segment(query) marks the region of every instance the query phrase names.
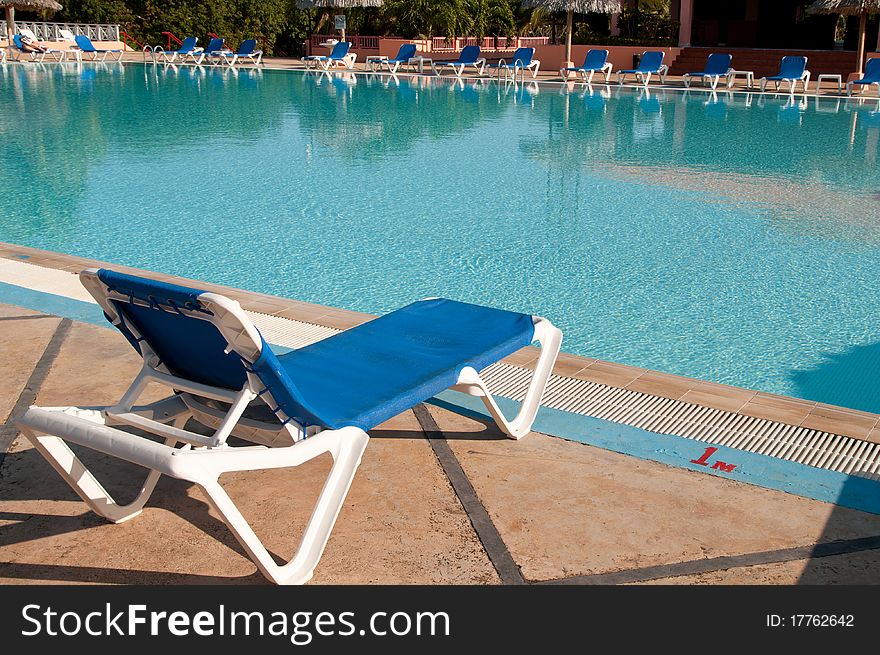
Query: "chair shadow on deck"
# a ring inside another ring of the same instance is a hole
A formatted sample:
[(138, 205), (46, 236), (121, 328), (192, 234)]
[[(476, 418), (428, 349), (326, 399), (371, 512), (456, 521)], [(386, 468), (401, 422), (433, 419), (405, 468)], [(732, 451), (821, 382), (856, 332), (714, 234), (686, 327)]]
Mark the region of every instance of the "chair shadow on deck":
[[(28, 501), (75, 502), (83, 511), (75, 514), (38, 514), (0, 509), (0, 521), (9, 521), (0, 531), (0, 548), (56, 536), (111, 526), (101, 517), (88, 510), (79, 498), (59, 476), (53, 475), (43, 457), (33, 448), (7, 453), (0, 472), (0, 502)], [(260, 571), (244, 576), (217, 576), (142, 569), (69, 565), (7, 562), (0, 556), (0, 577), (30, 581), (124, 584), (267, 584)], [(245, 559), (247, 555), (224, 523), (212, 515), (206, 502), (188, 491), (196, 486), (188, 482), (163, 476), (145, 509), (162, 509), (181, 518)], [(124, 504), (136, 496), (138, 483), (147, 472), (138, 466), (72, 444), (76, 453), (118, 501)], [(507, 439), (495, 423), (474, 419), (479, 428), (472, 432), (443, 432), (443, 439), (481, 441)], [(370, 432), (372, 440), (426, 439), (425, 433), (419, 430), (375, 429)], [(291, 487), (298, 501), (303, 499), (302, 489), (293, 489), (297, 478), (291, 477)], [(314, 466), (329, 466), (329, 457), (315, 460)], [(169, 534), (158, 538), (173, 540), (175, 535)], [(272, 553), (277, 561), (285, 559), (276, 553)], [(131, 548), (136, 549), (138, 543), (130, 543)], [(297, 545), (291, 540), (290, 547)]]

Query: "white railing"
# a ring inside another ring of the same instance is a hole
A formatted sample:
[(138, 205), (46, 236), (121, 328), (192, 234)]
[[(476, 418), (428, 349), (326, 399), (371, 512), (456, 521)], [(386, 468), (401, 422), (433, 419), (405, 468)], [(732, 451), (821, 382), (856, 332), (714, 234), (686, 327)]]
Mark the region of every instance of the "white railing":
[[(93, 41), (105, 41), (116, 42), (120, 41), (120, 24), (91, 24), (69, 23), (56, 23), (25, 21), (16, 20), (15, 24), (19, 31), (23, 28), (32, 30), (40, 41), (50, 41), (61, 40), (60, 30), (69, 30), (75, 35), (84, 35)], [(7, 30), (5, 20), (0, 20), (0, 38), (5, 37)]]

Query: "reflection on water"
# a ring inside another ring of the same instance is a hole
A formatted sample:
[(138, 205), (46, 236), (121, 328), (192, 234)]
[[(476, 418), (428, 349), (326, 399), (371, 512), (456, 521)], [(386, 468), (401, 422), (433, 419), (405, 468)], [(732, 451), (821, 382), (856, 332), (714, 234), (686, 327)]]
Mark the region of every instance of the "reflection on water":
[(809, 99), (796, 95), (642, 89), (576, 84), (559, 86), (426, 76), (280, 72), (166, 66), (8, 65), (0, 67), (0, 239), (136, 265), (364, 311), (382, 312), (421, 296), (443, 295), (548, 315), (565, 328), (567, 351), (693, 376), (868, 408), (865, 393), (847, 394), (841, 362), (857, 367), (880, 337), (874, 310), (880, 302), (876, 262), (880, 242), (877, 152), (880, 116), (876, 100)]

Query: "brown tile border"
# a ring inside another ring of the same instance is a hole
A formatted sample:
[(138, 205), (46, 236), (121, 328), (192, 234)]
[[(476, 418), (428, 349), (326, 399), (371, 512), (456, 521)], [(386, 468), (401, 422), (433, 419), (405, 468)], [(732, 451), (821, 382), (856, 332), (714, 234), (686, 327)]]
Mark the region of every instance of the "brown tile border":
[[(828, 432), (880, 444), (880, 415), (796, 398), (765, 393), (566, 353), (561, 353), (554, 371), (555, 375), (589, 381), (747, 416), (760, 418), (790, 425)], [(345, 330), (370, 319), (372, 315), (280, 297), (172, 275), (162, 274), (132, 267), (0, 242), (0, 257), (55, 269), (76, 272), (88, 267), (105, 266), (155, 279), (198, 287), (224, 294), (238, 301), (247, 310)], [(533, 369), (539, 353), (537, 348), (527, 347), (503, 360), (507, 365)]]

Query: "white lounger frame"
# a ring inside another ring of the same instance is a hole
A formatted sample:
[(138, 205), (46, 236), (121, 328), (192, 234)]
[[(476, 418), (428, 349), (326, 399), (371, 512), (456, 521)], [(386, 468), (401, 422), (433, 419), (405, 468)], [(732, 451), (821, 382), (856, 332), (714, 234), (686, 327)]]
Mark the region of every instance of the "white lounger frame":
[(82, 51), (82, 56), (84, 61), (101, 62), (105, 62), (110, 55), (110, 60), (120, 62), (125, 52), (121, 49), (116, 51), (95, 49), (97, 50), (93, 52)]
[[(238, 391), (208, 386), (169, 374), (145, 341), (139, 341), (144, 354), (144, 366), (118, 403), (112, 407), (92, 408), (32, 406), (18, 422), (23, 434), (94, 512), (117, 524), (139, 515), (162, 474), (197, 484), (266, 578), (278, 584), (300, 584), (309, 580), (322, 554), (370, 437), (357, 427), (318, 431), (313, 428), (305, 431), (278, 411), (279, 423), (257, 421), (241, 416), (264, 387), (255, 374), (248, 372), (246, 384)], [(279, 566), (219, 483), (219, 477), (226, 472), (294, 467), (326, 453), (332, 456), (333, 464), (293, 558)], [(509, 437), (519, 439), (530, 431), (561, 345), (561, 332), (546, 319), (535, 318), (535, 340), (542, 344), (542, 352), (518, 415), (510, 421), (504, 416), (477, 371), (469, 367), (463, 368), (454, 389), (480, 397), (497, 423)], [(202, 293), (198, 299), (213, 315), (178, 308), (183, 314), (212, 322), (228, 343), (228, 349), (253, 362), (260, 355), (262, 338), (238, 303), (218, 294)], [(71, 450), (66, 441), (145, 467), (149, 472), (135, 500), (121, 507)], [(128, 302), (130, 298), (108, 290), (91, 269), (79, 274), (83, 283), (113, 322), (121, 321), (110, 299)], [(149, 406), (133, 406), (149, 381), (159, 383), (180, 393)], [(191, 417), (216, 431), (208, 437), (184, 428)], [(113, 427), (121, 424), (138, 428), (161, 438), (162, 443)], [(201, 403), (194, 395), (230, 403), (225, 412)], [(231, 433), (258, 445), (234, 447), (225, 442)], [(270, 394), (262, 393), (269, 407), (276, 405)]]
[(228, 54), (220, 54), (223, 60), (230, 68), (240, 62), (242, 64), (247, 61), (254, 65), (255, 67), (261, 65), (262, 62), (263, 50), (256, 50), (248, 55), (241, 55), (235, 52)]
[[(621, 85), (625, 82), (627, 73), (634, 75), (638, 83), (646, 87), (647, 87), (654, 72), (646, 72), (648, 73), (639, 72), (629, 73), (622, 70), (618, 72), (618, 84)], [(662, 64), (655, 73), (659, 75), (662, 84), (665, 84), (669, 68), (667, 64)]]
[(729, 68), (726, 73), (719, 75), (705, 75), (685, 73), (682, 77), (685, 88), (689, 88), (694, 79), (700, 79), (704, 86), (707, 79), (710, 81), (711, 90), (716, 90), (721, 77), (725, 78), (728, 88), (730, 87), (730, 75), (734, 68)]
[(518, 73), (520, 77), (520, 80), (524, 82), (524, 76), (526, 70), (530, 71), (533, 79), (537, 77), (541, 64), (540, 60), (534, 59), (527, 65), (523, 66), (521, 60), (515, 60), (512, 67), (507, 67), (505, 59), (500, 59), (497, 66), (495, 66), (497, 78), (501, 82), (503, 72), (505, 80), (511, 80), (516, 81)]
[(865, 84), (860, 84), (856, 85), (853, 80), (846, 83), (846, 90), (847, 96), (852, 96), (854, 88), (857, 86), (860, 88), (859, 94), (863, 94), (867, 91), (870, 86), (876, 86), (877, 88), (878, 97), (880, 97), (880, 82), (873, 82)]
[(612, 73), (613, 67), (612, 62), (606, 62), (600, 69), (582, 70), (569, 70), (565, 68), (560, 69), (560, 75), (563, 81), (566, 82), (570, 81), (571, 77), (581, 76), (583, 83), (588, 84), (592, 84), (592, 80), (595, 73), (598, 72), (604, 74), (606, 84), (610, 81), (610, 77)]
[[(811, 75), (810, 71), (806, 70), (801, 77), (796, 79), (772, 80), (774, 82), (776, 92), (780, 91), (781, 86), (783, 82), (788, 82), (790, 85), (789, 93), (794, 94), (799, 81), (803, 84), (803, 92), (806, 93), (809, 83)], [(762, 93), (765, 92), (766, 87), (769, 80), (766, 76), (760, 79), (760, 89)]]
[[(466, 67), (471, 66), (475, 67), (478, 76), (483, 76), (487, 61), (483, 56), (472, 63), (441, 62), (437, 63), (433, 62), (431, 64), (433, 72), (435, 76), (440, 76), (444, 67), (451, 67), (457, 78), (461, 77)], [(439, 65), (440, 70), (437, 69)]]
[(330, 59), (328, 55), (323, 59), (312, 59), (304, 58), (299, 61), (304, 64), (307, 69), (312, 68), (311, 63), (315, 69), (319, 68), (328, 72), (331, 68), (335, 68), (337, 64), (341, 64), (344, 68), (349, 70), (353, 69), (357, 59), (357, 54), (350, 52), (341, 58), (335, 59)]

